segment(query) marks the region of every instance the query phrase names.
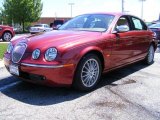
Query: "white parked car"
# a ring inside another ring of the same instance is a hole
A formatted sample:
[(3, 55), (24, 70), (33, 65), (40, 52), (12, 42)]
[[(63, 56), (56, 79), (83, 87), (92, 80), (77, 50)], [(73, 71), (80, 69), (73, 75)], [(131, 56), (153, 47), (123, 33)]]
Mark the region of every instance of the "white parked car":
[(32, 34), (41, 32), (45, 32), (53, 30), (53, 29), (48, 26), (50, 25), (44, 24), (37, 24), (32, 27), (30, 27), (30, 33)]

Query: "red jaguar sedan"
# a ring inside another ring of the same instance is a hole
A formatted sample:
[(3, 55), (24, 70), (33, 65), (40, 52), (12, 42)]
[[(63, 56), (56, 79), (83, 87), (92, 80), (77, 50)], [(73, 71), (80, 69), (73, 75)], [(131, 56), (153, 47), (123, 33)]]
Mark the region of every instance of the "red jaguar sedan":
[(4, 63), (6, 67), (11, 74), (21, 78), (25, 81), (53, 86), (69, 86), (73, 85), (76, 89), (83, 90), (90, 90), (94, 88), (100, 80), (102, 73), (113, 70), (138, 61), (143, 60), (148, 64), (152, 64), (154, 60), (154, 53), (156, 49), (157, 45), (155, 38), (154, 33), (148, 29), (146, 25), (142, 20), (137, 17), (129, 15), (118, 13), (95, 13), (91, 14), (86, 14), (78, 16), (70, 20), (61, 26), (58, 30), (39, 34), (26, 37), (19, 38), (13, 41), (11, 41), (5, 54), (4, 55)]

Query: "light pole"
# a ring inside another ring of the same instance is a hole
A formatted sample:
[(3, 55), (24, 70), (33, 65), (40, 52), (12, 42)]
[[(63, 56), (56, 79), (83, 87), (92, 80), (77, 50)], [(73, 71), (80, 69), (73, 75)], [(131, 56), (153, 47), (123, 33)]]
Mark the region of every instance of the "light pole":
[(72, 16), (72, 6), (75, 4), (73, 3), (69, 3), (67, 4), (71, 6), (71, 18)]
[(122, 0), (122, 13), (124, 13), (124, 0)]
[(141, 7), (141, 19), (143, 19), (143, 2), (147, 0), (138, 0), (142, 2)]

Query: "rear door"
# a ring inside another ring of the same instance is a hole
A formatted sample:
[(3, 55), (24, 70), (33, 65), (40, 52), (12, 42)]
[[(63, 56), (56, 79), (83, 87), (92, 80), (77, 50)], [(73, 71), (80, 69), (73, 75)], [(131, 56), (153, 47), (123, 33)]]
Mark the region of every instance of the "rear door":
[(145, 57), (147, 51), (151, 40), (152, 40), (151, 34), (153, 34), (148, 30), (146, 29), (148, 29), (144, 22), (138, 18), (136, 17), (130, 16), (130, 18), (132, 25), (132, 32), (134, 35), (134, 53), (135, 59), (142, 59), (140, 58)]

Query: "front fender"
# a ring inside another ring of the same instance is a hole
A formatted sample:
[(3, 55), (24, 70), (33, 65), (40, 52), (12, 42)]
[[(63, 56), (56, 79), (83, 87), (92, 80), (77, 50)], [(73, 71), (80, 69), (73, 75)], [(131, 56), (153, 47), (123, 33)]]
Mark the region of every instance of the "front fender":
[(90, 46), (86, 48), (81, 50), (78, 55), (76, 59), (76, 62), (77, 60), (79, 64), (80, 59), (87, 54), (93, 51), (95, 51), (100, 52), (103, 56), (103, 52), (99, 47), (95, 46)]
[(87, 47), (83, 49), (82, 49), (78, 52), (77, 53), (73, 59), (74, 65), (75, 63), (75, 70), (77, 68), (78, 64), (83, 57), (87, 54), (93, 52), (98, 52), (102, 54), (102, 55), (104, 59), (103, 52), (99, 47), (95, 46), (90, 46), (88, 47)]

